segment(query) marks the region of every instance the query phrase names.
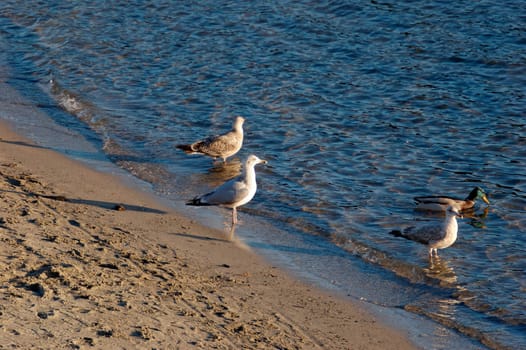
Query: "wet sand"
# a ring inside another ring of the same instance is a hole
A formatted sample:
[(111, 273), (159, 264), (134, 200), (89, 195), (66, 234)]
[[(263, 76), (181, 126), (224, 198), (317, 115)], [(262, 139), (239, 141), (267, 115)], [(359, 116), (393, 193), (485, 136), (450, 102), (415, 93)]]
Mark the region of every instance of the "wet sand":
[(146, 192), (129, 186), (119, 177), (93, 170), (56, 152), (37, 146), (11, 131), (7, 125), (0, 123), (0, 289), (0, 343), (4, 348), (81, 349), (213, 349), (408, 349), (415, 348), (404, 334), (385, 325), (361, 305), (327, 293), (289, 276), (239, 244), (227, 241), (225, 233), (210, 229), (179, 215)]

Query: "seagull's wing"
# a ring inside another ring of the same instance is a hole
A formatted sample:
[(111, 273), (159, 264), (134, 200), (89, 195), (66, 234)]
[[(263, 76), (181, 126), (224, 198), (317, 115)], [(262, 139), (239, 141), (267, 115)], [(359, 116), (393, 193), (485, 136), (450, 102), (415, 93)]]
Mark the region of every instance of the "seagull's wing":
[(429, 244), (429, 242), (438, 240), (442, 238), (443, 234), (443, 229), (441, 225), (428, 225), (422, 226), (410, 227), (404, 230), (401, 235), (406, 238), (423, 244)]
[(239, 142), (238, 135), (232, 131), (222, 135), (209, 137), (204, 140), (194, 143), (192, 146), (193, 150), (198, 152), (210, 155), (220, 157), (224, 154), (236, 148)]
[(222, 185), (217, 188), (213, 191), (201, 197), (201, 201), (213, 205), (230, 205), (238, 202), (248, 195), (249, 190), (245, 182), (237, 178), (226, 182)]

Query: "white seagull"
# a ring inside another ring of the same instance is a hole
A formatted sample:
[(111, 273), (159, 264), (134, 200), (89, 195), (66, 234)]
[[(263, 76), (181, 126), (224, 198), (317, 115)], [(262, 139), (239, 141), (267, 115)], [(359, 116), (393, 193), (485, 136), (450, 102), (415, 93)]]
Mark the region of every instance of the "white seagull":
[(215, 159), (222, 158), (225, 163), (227, 158), (237, 153), (241, 149), (243, 141), (243, 124), (245, 120), (242, 116), (237, 116), (234, 121), (232, 130), (224, 134), (220, 135), (207, 137), (208, 138), (189, 144), (182, 144), (175, 146), (188, 154), (201, 154), (209, 156)]
[(211, 192), (196, 197), (186, 203), (187, 205), (202, 206), (206, 206), (210, 205), (226, 207), (232, 209), (232, 223), (230, 240), (234, 232), (234, 228), (237, 221), (237, 207), (241, 206), (249, 202), (254, 196), (257, 190), (255, 167), (258, 163), (266, 164), (267, 161), (261, 159), (254, 155), (249, 155), (246, 161), (243, 173), (238, 177), (232, 179), (224, 183)]
[(427, 225), (408, 227), (402, 231), (396, 230), (389, 232), (397, 237), (401, 237), (427, 245), (429, 248), (429, 255), (431, 259), (434, 255), (438, 257), (437, 249), (443, 249), (449, 247), (456, 241), (458, 230), (457, 217), (462, 218), (457, 207), (449, 206), (446, 210), (446, 217), (442, 225)]

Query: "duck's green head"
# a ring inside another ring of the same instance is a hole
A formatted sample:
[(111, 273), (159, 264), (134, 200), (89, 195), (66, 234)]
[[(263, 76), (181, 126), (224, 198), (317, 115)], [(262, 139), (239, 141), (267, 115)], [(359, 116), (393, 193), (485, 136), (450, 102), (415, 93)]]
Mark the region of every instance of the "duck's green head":
[(486, 194), (483, 189), (477, 186), (473, 189), (468, 197), (468, 199), (474, 200), (479, 199), (483, 200), (486, 204), (490, 204)]

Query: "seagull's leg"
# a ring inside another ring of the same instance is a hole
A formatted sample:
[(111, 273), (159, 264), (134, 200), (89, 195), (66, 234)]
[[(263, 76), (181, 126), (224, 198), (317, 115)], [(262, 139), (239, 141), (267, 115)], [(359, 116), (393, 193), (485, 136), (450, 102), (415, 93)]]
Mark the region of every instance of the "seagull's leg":
[(237, 222), (237, 210), (234, 206), (234, 208), (232, 208), (232, 223), (231, 227), (229, 240), (232, 240), (235, 230), (235, 226)]
[(232, 225), (233, 225), (237, 224), (238, 221), (237, 216), (237, 211), (236, 207), (233, 207), (232, 212)]

